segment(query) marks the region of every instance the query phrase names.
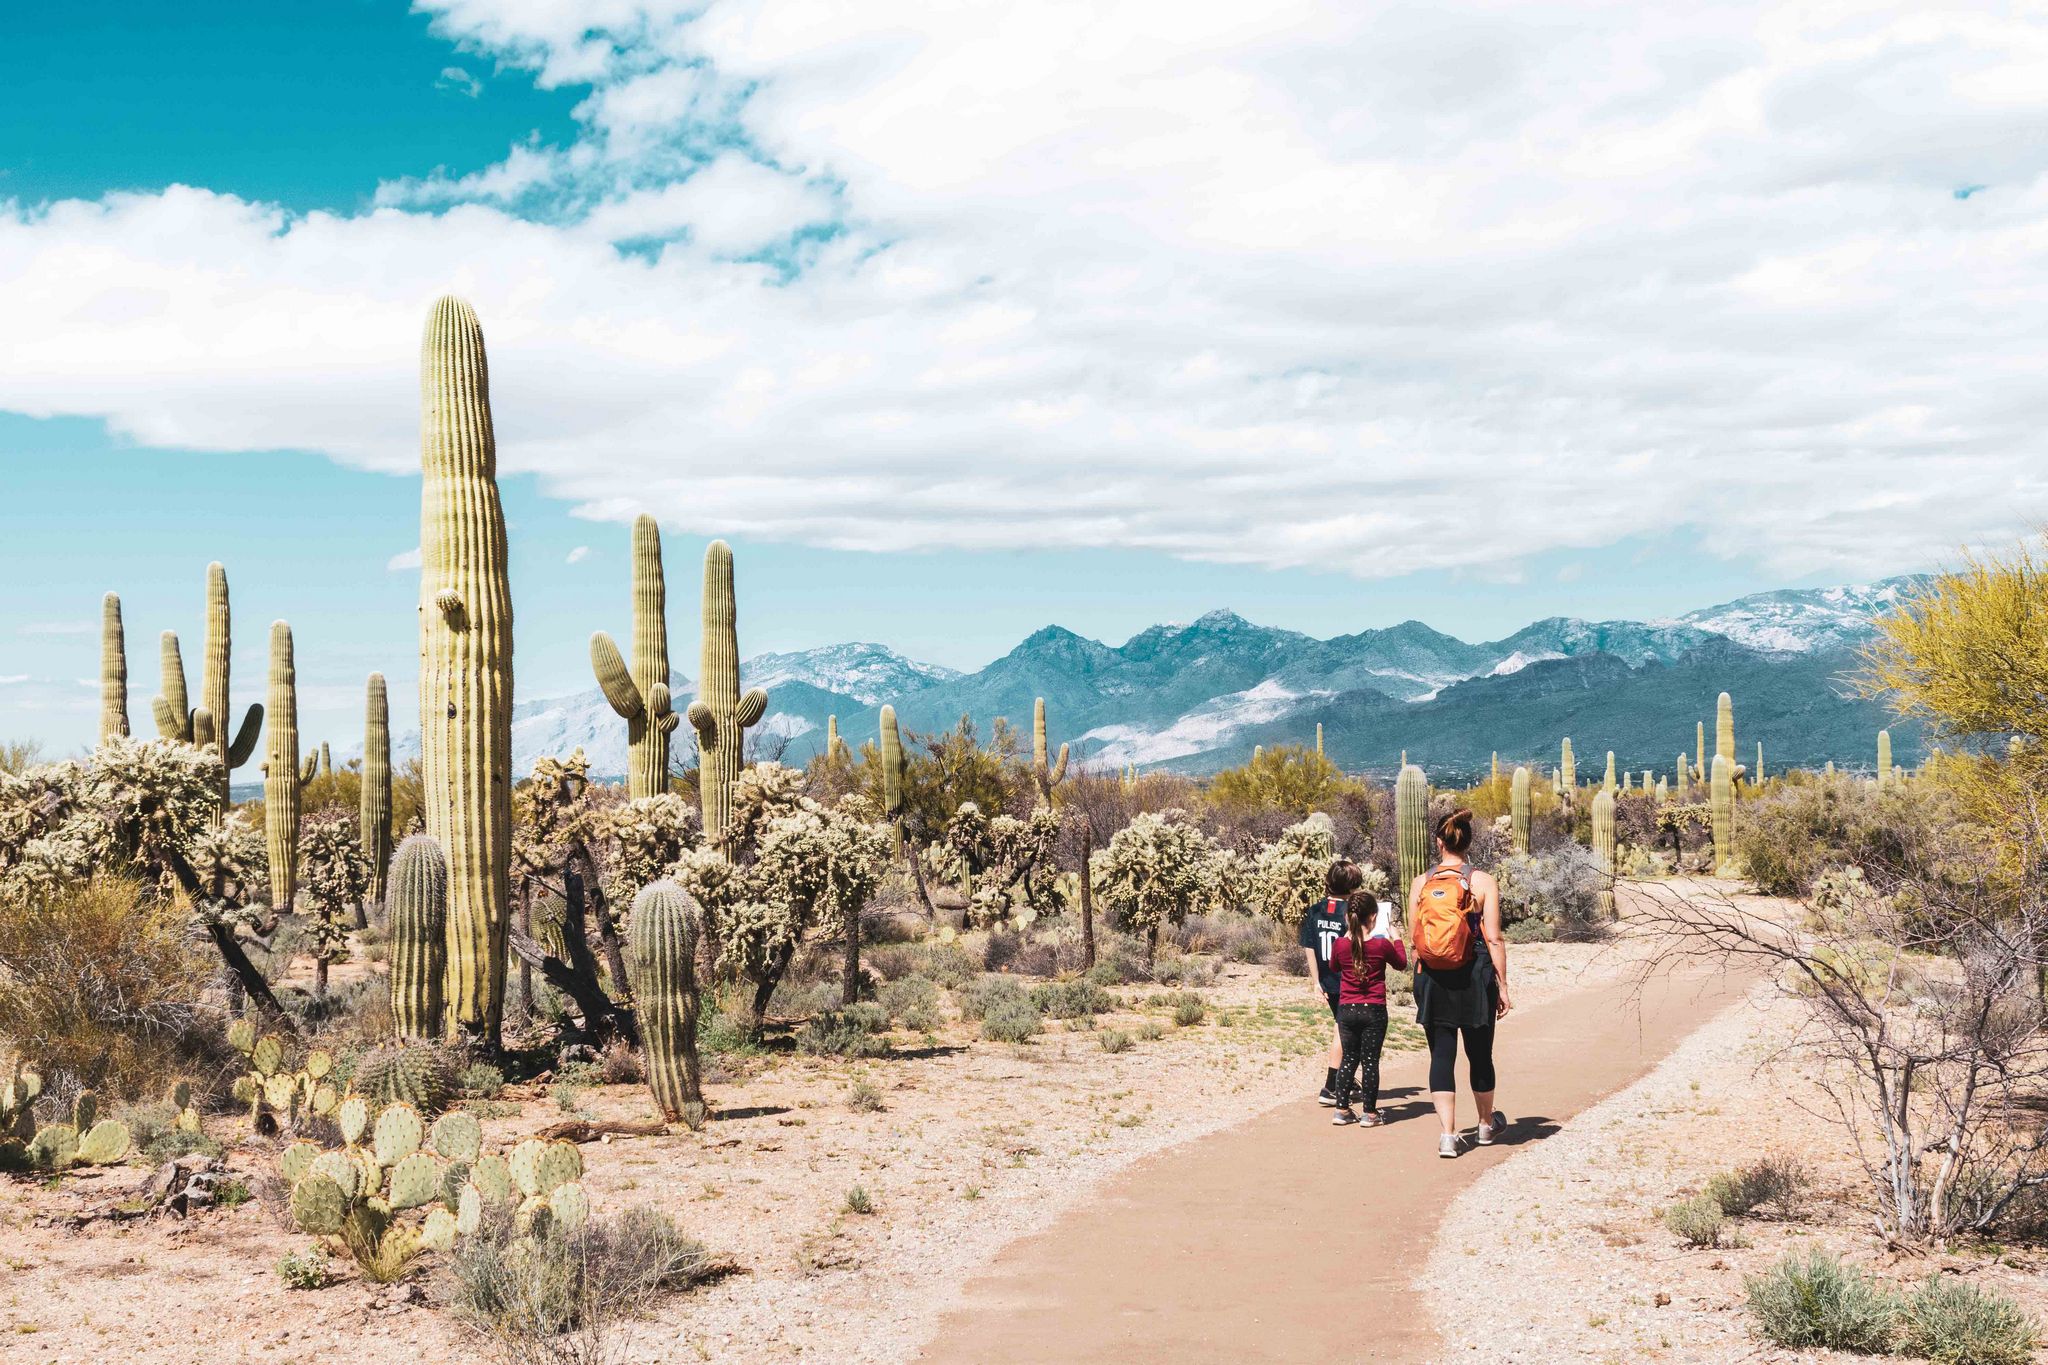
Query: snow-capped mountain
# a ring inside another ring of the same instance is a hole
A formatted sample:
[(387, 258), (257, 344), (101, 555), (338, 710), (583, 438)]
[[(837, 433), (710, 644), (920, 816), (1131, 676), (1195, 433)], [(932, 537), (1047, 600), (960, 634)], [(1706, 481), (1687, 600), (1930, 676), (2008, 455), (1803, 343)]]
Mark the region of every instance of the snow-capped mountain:
[(820, 690), (877, 705), (893, 697), (963, 676), (956, 670), (912, 660), (884, 646), (871, 643), (846, 643), (796, 652), (763, 654), (742, 662), (742, 687), (761, 687), (771, 692), (790, 682), (803, 682)]
[(1871, 621), (1897, 608), (1931, 580), (1927, 576), (1910, 574), (1869, 584), (1806, 590), (1784, 590), (1758, 594), (1684, 615), (1672, 623), (1719, 635), (1761, 650), (1800, 652), (1855, 647), (1872, 638)]

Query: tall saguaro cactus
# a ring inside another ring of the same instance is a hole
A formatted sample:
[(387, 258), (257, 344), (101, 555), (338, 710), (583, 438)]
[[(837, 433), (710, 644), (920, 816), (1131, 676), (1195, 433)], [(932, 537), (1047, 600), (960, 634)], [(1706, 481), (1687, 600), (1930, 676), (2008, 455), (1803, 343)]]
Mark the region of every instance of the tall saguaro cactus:
[(1728, 758), (1731, 765), (1736, 762), (1735, 735), (1731, 695), (1725, 691), (1720, 693), (1717, 702), (1717, 715), (1715, 755)]
[(1614, 751), (1607, 751), (1605, 774), (1603, 780), (1602, 791), (1608, 793), (1615, 792), (1617, 784), (1616, 757)]
[(1559, 794), (1567, 808), (1575, 804), (1577, 788), (1575, 758), (1571, 741), (1567, 736), (1562, 743), (1559, 788)]
[(117, 594), (108, 592), (103, 599), (101, 654), (101, 713), (99, 737), (101, 743), (116, 737), (127, 737), (130, 733), (127, 692), (128, 688), (124, 630), (120, 600)]
[(427, 832), (441, 844), (449, 867), (446, 1004), (449, 1028), (495, 1045), (503, 1008), (511, 838), (513, 642), (505, 523), (495, 478), (495, 445), (483, 332), (471, 307), (460, 299), (445, 296), (432, 307), (422, 345), (422, 468), (420, 662), (423, 791)]
[(359, 803), (360, 838), (369, 876), (366, 898), (369, 903), (380, 905), (385, 901), (392, 850), (392, 783), (387, 686), (383, 674), (374, 672), (368, 676), (366, 691), (365, 732)]
[(1716, 754), (1712, 763), (1710, 784), (1712, 833), (1716, 876), (1732, 875), (1732, 839), (1734, 815), (1734, 763), (1726, 755)]
[(1603, 918), (1615, 917), (1613, 882), (1616, 870), (1615, 793), (1611, 788), (1605, 788), (1595, 797), (1591, 809), (1591, 828), (1592, 848), (1603, 875), (1598, 897), (1598, 908)]
[(839, 733), (836, 714), (828, 715), (828, 721), (824, 753), (827, 763), (838, 764), (846, 758), (846, 746)]
[(903, 786), (905, 763), (901, 735), (893, 705), (885, 704), (880, 708), (878, 750), (881, 771), (884, 815), (891, 825), (895, 853), (900, 857), (903, 851), (902, 815), (904, 800)]
[(1400, 884), (1397, 890), (1397, 903), (1405, 907), (1409, 890), (1414, 880), (1428, 869), (1431, 851), (1428, 824), (1428, 783), (1422, 768), (1405, 764), (1397, 777), (1395, 794), (1396, 804), (1397, 850)]
[(436, 1041), (443, 1035), (449, 888), (449, 865), (440, 844), (431, 835), (415, 834), (403, 841), (389, 867), (388, 922), (390, 937), (390, 1005), (395, 1032), (402, 1038)]
[(1675, 779), (1675, 798), (1682, 803), (1687, 799), (1688, 787), (1688, 759), (1686, 753), (1680, 752), (1677, 757)]
[(643, 514), (634, 521), (632, 536), (632, 662), (629, 669), (617, 645), (605, 631), (594, 632), (589, 643), (595, 676), (611, 707), (628, 723), (628, 796), (637, 801), (667, 792), (670, 736), (679, 721), (670, 698), (665, 612), (665, 584), (659, 528), (654, 518)]
[(1880, 785), (1886, 785), (1891, 782), (1893, 774), (1892, 744), (1888, 729), (1880, 729), (1877, 738), (1877, 780)]
[(1696, 774), (1703, 783), (1709, 782), (1711, 769), (1711, 757), (1706, 747), (1704, 722), (1696, 720), (1696, 744), (1695, 748)]
[(767, 694), (757, 687), (741, 695), (732, 550), (723, 540), (715, 540), (706, 548), (701, 625), (699, 695), (686, 714), (698, 738), (700, 757), (699, 786), (705, 837), (720, 846), (731, 817), (731, 791), (743, 764), (745, 730), (758, 722), (766, 710)]
[(631, 932), (634, 965), (633, 996), (644, 1045), (649, 1086), (660, 1110), (669, 1123), (685, 1117), (687, 1105), (702, 1104), (696, 1035), (699, 999), (695, 981), (695, 962), (701, 929), (701, 909), (677, 883), (664, 879), (641, 888), (633, 902)]
[(215, 561), (207, 569), (205, 657), (201, 704), (211, 715), (216, 732), (215, 745), (223, 764), (221, 798), (224, 805), (228, 800), (232, 772), (248, 763), (254, 752), (265, 712), (262, 704), (251, 704), (238, 731), (231, 731), (230, 670), (232, 644), (229, 587), (223, 564)]
[(1526, 856), (1530, 848), (1532, 810), (1531, 801), (1531, 776), (1527, 766), (1518, 766), (1514, 772), (1511, 785), (1511, 825), (1513, 851)]
[(278, 620), (271, 628), (269, 670), (269, 719), (267, 757), (263, 770), (265, 775), (265, 821), (272, 909), (289, 911), (296, 893), (302, 778), (297, 727), (294, 646), (290, 625)]
[(1049, 761), (1049, 745), (1045, 699), (1039, 696), (1034, 703), (1033, 746), (1033, 774), (1039, 788), (1042, 800), (1049, 805), (1052, 791), (1066, 778), (1069, 762), (1069, 747), (1064, 742), (1060, 745), (1056, 762)]
[(190, 706), (179, 640), (175, 632), (165, 631), (160, 635), (160, 690), (152, 703), (152, 713), (160, 738), (189, 744), (193, 742), (193, 714)]
[(1325, 757), (1324, 744), (1324, 728), (1322, 723), (1317, 722), (1315, 733), (1315, 751), (1318, 758)]

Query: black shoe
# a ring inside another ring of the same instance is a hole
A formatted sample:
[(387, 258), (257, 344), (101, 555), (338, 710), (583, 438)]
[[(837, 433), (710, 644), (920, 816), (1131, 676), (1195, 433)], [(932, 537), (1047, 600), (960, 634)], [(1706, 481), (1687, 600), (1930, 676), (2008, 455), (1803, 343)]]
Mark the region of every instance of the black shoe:
[(1318, 1103), (1325, 1107), (1332, 1107), (1337, 1106), (1339, 1102), (1337, 1094), (1330, 1086), (1326, 1085), (1318, 1094)]

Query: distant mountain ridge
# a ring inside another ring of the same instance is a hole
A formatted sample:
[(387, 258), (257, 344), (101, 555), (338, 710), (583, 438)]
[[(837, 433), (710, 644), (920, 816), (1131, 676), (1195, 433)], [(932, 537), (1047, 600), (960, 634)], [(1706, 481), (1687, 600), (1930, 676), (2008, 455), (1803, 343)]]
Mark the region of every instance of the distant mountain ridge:
[[(913, 660), (876, 643), (850, 643), (758, 656), (742, 663), (743, 685), (767, 687), (771, 702), (763, 726), (796, 762), (819, 750), (826, 719), (834, 714), (850, 743), (873, 735), (879, 705), (893, 703), (906, 729), (934, 732), (970, 714), (984, 732), (998, 715), (1027, 725), (1034, 697), (1046, 697), (1054, 733), (1090, 765), (1208, 771), (1242, 761), (1256, 744), (1310, 743), (1321, 720), (1330, 756), (1350, 769), (1390, 769), (1403, 750), (1449, 777), (1485, 765), (1493, 751), (1539, 761), (1567, 733), (1587, 758), (1613, 747), (1624, 767), (1668, 769), (1696, 719), (1712, 720), (1714, 694), (1731, 691), (1747, 762), (1759, 737), (1785, 763), (1868, 763), (1869, 735), (1888, 720), (1878, 704), (1850, 695), (1840, 680), (1881, 614), (1901, 604), (1924, 579), (1906, 576), (1865, 585), (1762, 593), (1655, 622), (1546, 618), (1497, 641), (1471, 644), (1414, 621), (1321, 639), (1214, 610), (1188, 623), (1151, 626), (1115, 647), (1048, 625), (981, 670), (965, 673)], [(520, 701), (514, 712), (514, 765), (523, 775), (536, 758), (581, 747), (598, 775), (617, 776), (625, 768), (625, 727), (594, 688), (572, 695)], [(1893, 726), (1902, 762), (1916, 744), (1910, 727)], [(694, 684), (678, 675), (671, 690), (686, 699)]]

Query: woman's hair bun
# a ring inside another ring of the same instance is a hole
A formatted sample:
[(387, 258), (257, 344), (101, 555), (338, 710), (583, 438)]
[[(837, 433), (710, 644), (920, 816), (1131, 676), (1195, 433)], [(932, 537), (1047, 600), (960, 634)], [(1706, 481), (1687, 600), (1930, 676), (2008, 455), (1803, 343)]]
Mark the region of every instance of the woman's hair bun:
[(1459, 808), (1444, 817), (1438, 825), (1437, 836), (1447, 851), (1456, 854), (1463, 854), (1470, 846), (1473, 831), (1474, 813), (1468, 808)]

